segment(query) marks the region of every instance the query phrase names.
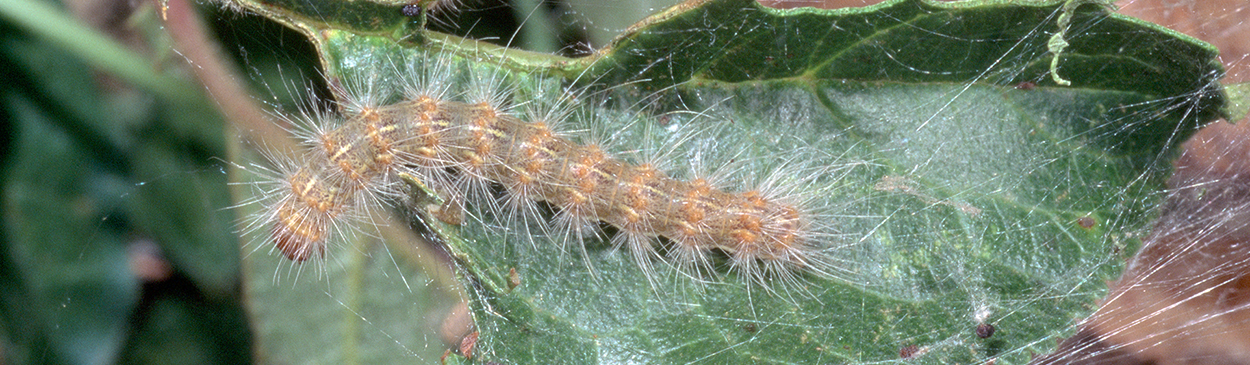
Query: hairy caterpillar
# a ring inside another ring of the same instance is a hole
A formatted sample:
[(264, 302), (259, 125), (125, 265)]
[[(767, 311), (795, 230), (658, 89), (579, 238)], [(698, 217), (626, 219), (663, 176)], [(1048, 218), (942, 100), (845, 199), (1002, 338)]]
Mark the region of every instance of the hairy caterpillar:
[[(749, 136), (716, 116), (685, 112), (649, 117), (640, 112), (616, 112), (555, 84), (545, 90), (521, 92), (510, 86), (508, 76), (494, 71), (469, 70), (455, 62), (428, 56), (402, 60), (385, 60), (340, 81), (342, 116), (305, 112), (298, 117), (282, 116), (298, 128), (307, 150), (291, 161), (274, 161), (279, 166), (265, 195), (263, 214), (255, 216), (249, 230), (266, 230), (274, 248), (296, 263), (325, 256), (327, 244), (363, 223), (369, 209), (407, 194), (398, 175), (414, 176), (447, 200), (436, 215), (444, 222), (461, 225), (466, 202), (482, 208), (482, 214), (538, 224), (537, 240), (558, 244), (606, 234), (599, 229), (600, 221), (612, 227), (611, 245), (627, 250), (647, 273), (658, 258), (698, 278), (714, 270), (717, 255), (727, 256), (730, 270), (764, 286), (774, 280), (793, 284), (801, 271), (823, 277), (839, 276), (849, 269), (839, 266), (830, 251), (839, 248), (835, 230), (827, 223), (829, 207), (812, 195), (810, 183), (849, 166), (804, 164), (794, 156), (815, 153), (800, 145), (774, 154), (777, 164), (763, 169), (756, 157), (717, 166), (706, 166), (709, 162), (730, 160), (742, 151), (717, 151), (713, 149), (746, 148), (748, 144), (718, 144), (735, 133)], [(618, 133), (650, 133), (663, 136), (651, 146), (629, 150), (611, 142)], [(586, 133), (612, 124), (625, 129)], [(539, 202), (555, 213), (544, 217)], [(667, 123), (662, 134), (652, 126)], [(674, 162), (690, 156), (689, 164)]]

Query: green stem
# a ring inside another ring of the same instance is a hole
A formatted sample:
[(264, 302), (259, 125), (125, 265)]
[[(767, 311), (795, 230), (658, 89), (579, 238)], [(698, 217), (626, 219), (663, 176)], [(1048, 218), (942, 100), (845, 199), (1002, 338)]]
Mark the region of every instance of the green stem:
[(90, 65), (114, 75), (139, 87), (171, 100), (181, 103), (192, 101), (200, 98), (193, 85), (179, 79), (158, 73), (153, 68), (150, 61), (130, 51), (112, 39), (94, 30), (45, 1), (25, 0), (0, 0), (0, 16), (36, 35), (45, 38), (78, 56)]

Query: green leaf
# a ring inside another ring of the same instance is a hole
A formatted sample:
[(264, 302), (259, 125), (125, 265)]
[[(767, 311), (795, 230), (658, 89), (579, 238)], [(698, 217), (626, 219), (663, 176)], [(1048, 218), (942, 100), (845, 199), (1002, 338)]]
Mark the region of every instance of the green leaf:
[[(222, 208), (229, 206), (230, 197), (223, 187), (228, 182), (221, 166), (214, 166), (209, 159), (214, 156), (204, 156), (192, 146), (181, 145), (157, 138), (146, 138), (134, 147), (134, 154), (131, 158), (134, 167), (132, 172), (142, 188), (135, 191), (126, 202), (127, 212), (135, 225), (159, 239), (169, 260), (180, 270), (188, 274), (208, 296), (220, 299), (234, 295), (239, 281), (238, 236), (233, 232), (237, 224), (234, 213)], [(176, 113), (170, 112), (162, 119), (177, 120)], [(176, 174), (170, 171), (182, 171)]]
[[(0, 156), (4, 159), (0, 199), (3, 203), (0, 285), (5, 361), (20, 363), (91, 364), (124, 362), (141, 353), (165, 353), (172, 347), (193, 353), (193, 348), (214, 354), (197, 359), (232, 363), (247, 358), (249, 345), (236, 292), (238, 285), (238, 244), (229, 210), (224, 170), (210, 158), (224, 155), (221, 119), (199, 85), (171, 71), (159, 56), (145, 57), (69, 15), (53, 1), (19, 1), (0, 3), (0, 78)], [(156, 28), (155, 10), (130, 18), (127, 26)], [(154, 49), (169, 49), (158, 35), (152, 39), (131, 38), (129, 44)], [(175, 301), (163, 302), (159, 310), (146, 311), (173, 289), (182, 289)], [(201, 320), (202, 314), (189, 309), (211, 308), (213, 319)], [(138, 271), (153, 273), (141, 284)], [(171, 268), (160, 258), (171, 257)]]
[(450, 307), (455, 296), (437, 285), (441, 280), (432, 278), (417, 267), (422, 261), (400, 247), (387, 247), (373, 238), (360, 237), (350, 243), (353, 247), (339, 247), (329, 261), (320, 266), (314, 263), (300, 264), (278, 259), (278, 255), (267, 255), (264, 248), (246, 251), (252, 257), (244, 261), (245, 289), (254, 335), (258, 344), (257, 362), (262, 363), (319, 363), (332, 364), (355, 363), (377, 364), (390, 363), (434, 363), (444, 352), (437, 344), (441, 323), (424, 320), (436, 312)]
[(1235, 83), (1237, 84), (1226, 85), (1225, 88), (1229, 101), (1226, 105), (1225, 118), (1231, 121), (1239, 121), (1245, 118), (1250, 111), (1250, 83)]
[(6, 70), (0, 91), (0, 128), (4, 129), (2, 185), (3, 217), (3, 250), (0, 254), (0, 292), (4, 293), (0, 312), (5, 330), (5, 361), (24, 363), (97, 363), (115, 358), (124, 343), (129, 315), (139, 301), (138, 285), (127, 265), (124, 235), (112, 222), (101, 220), (115, 207), (118, 192), (125, 189), (125, 182), (102, 166), (93, 152), (106, 151), (112, 136), (101, 128), (98, 111), (108, 105), (90, 85), (91, 75), (82, 64), (59, 49), (15, 31), (9, 23), (0, 23), (0, 65)]
[[(4, 249), (0, 264), (4, 297), (4, 326), (10, 337), (6, 338), (6, 356), (14, 361), (26, 363), (96, 363), (115, 358), (125, 338), (125, 324), (138, 299), (138, 284), (128, 268), (121, 234), (102, 224), (98, 215), (110, 206), (107, 195), (122, 185), (115, 177), (100, 173), (90, 162), (83, 148), (64, 130), (55, 127), (58, 108), (48, 108), (46, 99), (27, 98), (17, 93), (4, 93), (2, 103), (13, 122), (15, 135), (11, 159), (5, 164), (3, 185)], [(89, 95), (74, 100), (85, 103), (93, 101)]]
[[(1092, 309), (1149, 227), (1175, 147), (1199, 126), (1219, 116), (1226, 97), (1215, 77), (1221, 73), (1213, 47), (1160, 27), (1115, 14), (1095, 4), (1074, 8), (1057, 65), (1070, 87), (1052, 81), (1049, 39), (1059, 31), (1060, 1), (971, 1), (954, 3), (898, 0), (862, 9), (773, 11), (744, 0), (688, 2), (643, 22), (592, 58), (570, 59), (520, 52), (415, 29), (412, 20), (395, 16), (397, 7), (342, 2), (325, 9), (284, 2), (245, 5), (306, 31), (321, 51), (331, 81), (378, 77), (385, 84), (399, 82), (373, 65), (434, 58), (464, 63), (457, 71), (492, 69), (505, 71), (517, 101), (549, 94), (553, 83), (578, 84), (613, 100), (607, 106), (648, 104), (663, 112), (688, 108), (704, 115), (607, 112), (595, 129), (612, 132), (622, 148), (646, 146), (673, 136), (667, 127), (722, 122), (725, 131), (688, 144), (715, 143), (739, 161), (827, 164), (833, 174), (804, 181), (824, 184), (817, 198), (838, 203), (833, 222), (847, 248), (834, 253), (848, 273), (836, 279), (805, 276), (803, 289), (768, 292), (725, 270), (706, 287), (663, 267), (649, 278), (627, 253), (599, 240), (586, 241), (584, 253), (568, 242), (526, 234), (538, 229), (475, 209), (483, 224), (448, 225), (425, 219), (458, 260), (480, 335), (473, 360), (513, 363), (760, 363), (859, 363), (898, 359), (901, 348), (916, 345), (923, 363), (1027, 362), (1031, 353), (1045, 353)], [(983, 320), (999, 329), (990, 339), (977, 338), (974, 329)], [(689, 156), (688, 147), (679, 147), (672, 156)], [(368, 275), (351, 267), (345, 276)]]

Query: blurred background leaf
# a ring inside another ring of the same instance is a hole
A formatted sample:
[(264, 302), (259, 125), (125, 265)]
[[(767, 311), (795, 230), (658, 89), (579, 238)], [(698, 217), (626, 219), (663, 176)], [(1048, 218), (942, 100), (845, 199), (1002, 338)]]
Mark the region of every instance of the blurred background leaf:
[(94, 28), (57, 3), (39, 0), (19, 0), (0, 3), (0, 62), (5, 70), (0, 95), (4, 115), (3, 188), (3, 250), (0, 257), (5, 359), (14, 363), (106, 364), (111, 363), (246, 363), (250, 355), (250, 338), (238, 297), (238, 237), (233, 233), (234, 213), (225, 209), (230, 203), (222, 161), (212, 159), (224, 155), (223, 120), (216, 107), (186, 71), (161, 30), (153, 3), (139, 3), (135, 9), (122, 2), (79, 4), (73, 9), (94, 23)]

